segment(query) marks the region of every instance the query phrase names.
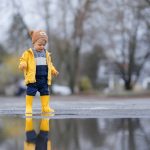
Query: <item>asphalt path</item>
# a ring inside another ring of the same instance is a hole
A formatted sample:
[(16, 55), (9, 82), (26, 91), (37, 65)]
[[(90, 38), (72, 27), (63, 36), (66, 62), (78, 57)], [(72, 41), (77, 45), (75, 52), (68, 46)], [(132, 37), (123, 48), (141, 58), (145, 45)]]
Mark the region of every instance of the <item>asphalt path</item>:
[[(51, 107), (55, 109), (55, 114), (51, 115), (47, 115), (47, 117), (51, 117), (53, 119), (59, 119), (80, 118), (149, 118), (150, 116), (150, 98), (116, 98), (103, 98), (91, 96), (52, 96), (51, 101), (50, 103)], [(0, 116), (14, 116), (25, 117), (25, 97), (0, 97)], [(41, 106), (39, 96), (36, 96), (33, 102), (33, 116), (31, 116), (35, 118), (39, 118), (43, 117), (40, 112), (41, 110)]]

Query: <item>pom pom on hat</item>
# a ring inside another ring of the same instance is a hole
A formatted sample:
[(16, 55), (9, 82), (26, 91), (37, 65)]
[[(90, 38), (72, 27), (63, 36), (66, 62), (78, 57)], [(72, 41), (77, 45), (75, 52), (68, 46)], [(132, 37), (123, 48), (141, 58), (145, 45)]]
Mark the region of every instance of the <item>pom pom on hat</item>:
[(47, 44), (48, 40), (48, 37), (45, 31), (41, 30), (36, 30), (38, 31), (34, 30), (31, 30), (29, 33), (31, 37), (32, 41), (33, 44), (40, 39), (47, 41), (46, 42)]
[(29, 34), (32, 39), (33, 32), (35, 31), (32, 30), (28, 32), (30, 33)]

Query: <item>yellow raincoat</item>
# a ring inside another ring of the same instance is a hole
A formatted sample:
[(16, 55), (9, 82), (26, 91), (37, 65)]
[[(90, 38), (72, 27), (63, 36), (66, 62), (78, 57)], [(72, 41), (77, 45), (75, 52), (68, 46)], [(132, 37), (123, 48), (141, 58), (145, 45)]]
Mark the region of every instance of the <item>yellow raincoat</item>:
[[(23, 53), (21, 58), (20, 59), (19, 69), (23, 68), (22, 67), (22, 65), (26, 66), (26, 69), (24, 70), (25, 84), (27, 85), (29, 83), (35, 83), (36, 81), (36, 77), (35, 79), (36, 73), (36, 62), (34, 56), (34, 54), (31, 48), (27, 50)], [(48, 85), (51, 85), (51, 81), (52, 75), (55, 75), (57, 71), (53, 65), (51, 61), (51, 57), (49, 52), (46, 49), (46, 60), (48, 67), (48, 78), (47, 76)]]

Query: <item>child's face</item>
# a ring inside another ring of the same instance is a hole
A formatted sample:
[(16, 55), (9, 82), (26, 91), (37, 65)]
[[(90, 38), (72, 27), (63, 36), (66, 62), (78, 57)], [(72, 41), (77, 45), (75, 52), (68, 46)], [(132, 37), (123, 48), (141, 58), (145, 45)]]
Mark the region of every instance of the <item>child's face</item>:
[(44, 50), (46, 43), (46, 41), (44, 40), (39, 40), (34, 43), (34, 47), (37, 51), (41, 51)]

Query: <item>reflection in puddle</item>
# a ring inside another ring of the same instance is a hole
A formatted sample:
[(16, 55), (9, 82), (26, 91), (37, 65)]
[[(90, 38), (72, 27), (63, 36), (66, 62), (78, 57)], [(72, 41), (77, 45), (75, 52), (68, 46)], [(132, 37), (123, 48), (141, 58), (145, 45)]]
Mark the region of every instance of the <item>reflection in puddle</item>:
[(64, 119), (50, 120), (49, 118), (37, 119), (27, 118), (25, 119), (17, 117), (0, 117), (0, 150), (31, 150), (35, 149), (46, 150), (149, 150), (150, 148), (150, 119), (140, 119), (136, 118), (124, 119)]
[(35, 128), (34, 130), (33, 119), (31, 118), (26, 118), (25, 121), (25, 127), (26, 137), (26, 141), (24, 143), (24, 150), (51, 150), (51, 143), (49, 137), (48, 139), (49, 130), (50, 126), (49, 128), (49, 119), (45, 118), (41, 119), (40, 123), (39, 132), (40, 133), (36, 133)]

